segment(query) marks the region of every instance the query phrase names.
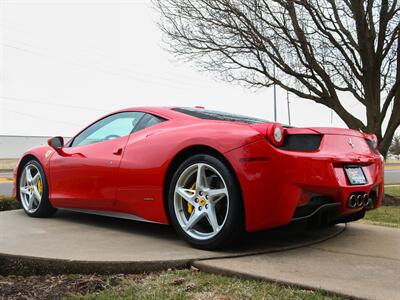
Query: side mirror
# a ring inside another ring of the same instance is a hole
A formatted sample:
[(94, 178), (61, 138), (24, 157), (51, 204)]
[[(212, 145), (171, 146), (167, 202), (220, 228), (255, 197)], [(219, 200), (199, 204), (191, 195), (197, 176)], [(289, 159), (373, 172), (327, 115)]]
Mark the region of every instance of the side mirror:
[(59, 136), (55, 136), (57, 137), (53, 137), (49, 139), (48, 140), (48, 145), (54, 149), (58, 152), (60, 150), (64, 147), (64, 141), (63, 137)]

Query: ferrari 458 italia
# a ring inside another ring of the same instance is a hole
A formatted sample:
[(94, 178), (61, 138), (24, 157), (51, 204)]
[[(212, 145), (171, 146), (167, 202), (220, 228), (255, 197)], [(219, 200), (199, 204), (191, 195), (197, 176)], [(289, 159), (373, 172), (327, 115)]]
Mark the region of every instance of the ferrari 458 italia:
[(125, 109), (108, 115), (94, 122), (65, 143), (62, 137), (49, 138), (48, 145), (32, 149), (24, 154), (14, 172), (15, 181), (14, 194), (21, 203), (27, 215), (34, 217), (50, 217), (59, 209), (67, 209), (75, 211), (172, 225), (183, 238), (193, 246), (204, 249), (213, 249), (227, 245), (245, 231), (251, 232), (285, 225), (291, 222), (306, 221), (310, 224), (327, 226), (342, 222), (350, 222), (362, 218), (367, 210), (379, 207), (383, 193), (383, 162), (377, 147), (376, 136), (353, 130), (336, 128), (295, 128), (259, 119), (198, 108), (152, 108), (147, 107)]

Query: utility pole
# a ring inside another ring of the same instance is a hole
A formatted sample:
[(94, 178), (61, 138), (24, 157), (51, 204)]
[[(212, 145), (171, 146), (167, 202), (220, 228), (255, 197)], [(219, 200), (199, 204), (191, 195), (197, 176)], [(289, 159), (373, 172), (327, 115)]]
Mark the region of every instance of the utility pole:
[[(277, 122), (277, 109), (276, 92), (276, 86), (275, 82), (273, 86), (274, 98), (274, 121)], [(275, 65), (273, 65), (273, 77), (276, 78), (275, 67)]]
[(288, 118), (289, 126), (291, 126), (291, 121), (290, 106), (289, 93), (287, 90), (287, 104)]

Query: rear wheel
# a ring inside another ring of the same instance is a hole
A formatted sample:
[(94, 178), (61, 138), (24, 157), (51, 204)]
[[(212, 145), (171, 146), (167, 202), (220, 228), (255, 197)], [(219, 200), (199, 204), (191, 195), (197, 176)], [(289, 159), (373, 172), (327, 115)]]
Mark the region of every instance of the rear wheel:
[(203, 249), (211, 249), (223, 247), (231, 242), (241, 234), (243, 226), (242, 207), (242, 202), (239, 189), (232, 173), (226, 165), (218, 159), (212, 156), (204, 154), (205, 155), (196, 155), (184, 161), (177, 170), (172, 179), (169, 194), (169, 213), (172, 224), (185, 240), (195, 247)]
[(22, 206), (25, 212), (28, 216), (35, 217), (49, 217), (53, 215), (57, 210), (51, 205), (48, 199), (48, 185), (46, 177), (43, 169), (39, 162), (35, 160), (31, 160), (25, 164), (19, 177), (19, 194)]

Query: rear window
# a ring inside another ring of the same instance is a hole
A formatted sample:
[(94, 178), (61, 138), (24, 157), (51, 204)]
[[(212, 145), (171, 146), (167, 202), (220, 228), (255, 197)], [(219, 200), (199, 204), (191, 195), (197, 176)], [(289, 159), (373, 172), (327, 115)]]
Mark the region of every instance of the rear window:
[(224, 112), (209, 110), (198, 108), (184, 108), (178, 107), (176, 108), (172, 108), (172, 110), (202, 119), (211, 120), (226, 121), (243, 123), (252, 124), (269, 122), (269, 121), (252, 117), (245, 116), (228, 113)]
[(163, 122), (166, 120), (162, 118), (151, 114), (145, 114), (139, 122), (135, 128), (135, 131), (138, 131), (152, 126)]

